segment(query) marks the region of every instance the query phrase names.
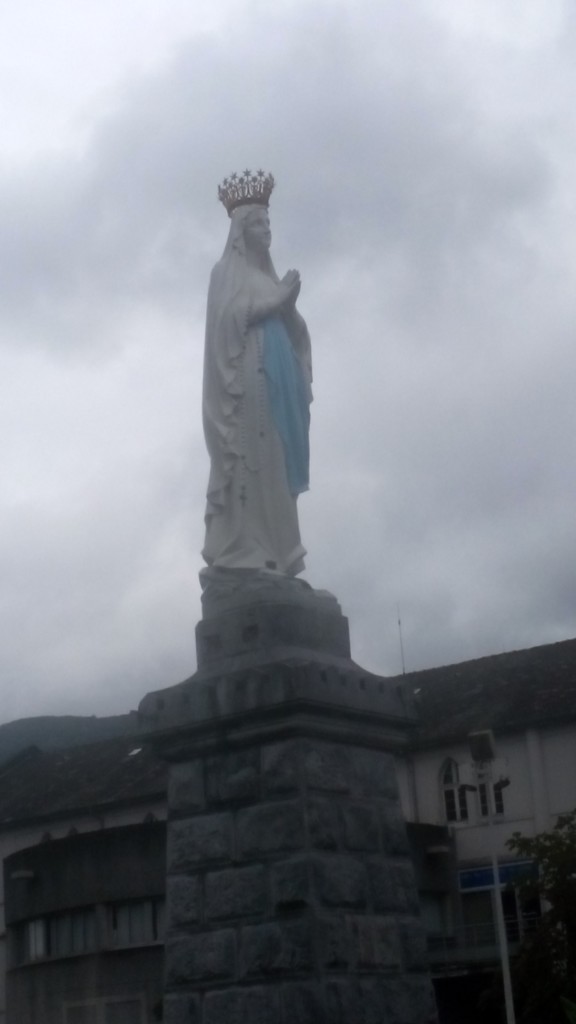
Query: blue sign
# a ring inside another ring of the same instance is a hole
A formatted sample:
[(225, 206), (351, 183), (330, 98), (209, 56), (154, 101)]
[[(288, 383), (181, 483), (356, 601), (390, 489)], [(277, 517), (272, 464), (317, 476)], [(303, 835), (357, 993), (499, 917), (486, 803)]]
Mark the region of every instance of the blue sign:
[[(516, 884), (538, 876), (537, 865), (532, 861), (499, 864), (499, 880), (501, 885)], [(460, 890), (480, 889), (493, 888), (494, 883), (491, 865), (459, 871), (459, 886)]]

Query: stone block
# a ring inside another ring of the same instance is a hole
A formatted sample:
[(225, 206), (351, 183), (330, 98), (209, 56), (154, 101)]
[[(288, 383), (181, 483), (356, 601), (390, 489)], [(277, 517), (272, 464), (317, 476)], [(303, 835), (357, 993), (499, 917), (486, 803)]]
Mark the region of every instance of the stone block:
[(313, 857), (313, 873), (316, 892), (321, 902), (326, 906), (344, 908), (359, 908), (365, 906), (368, 892), (366, 871), (363, 864), (351, 856), (326, 854)]
[(410, 971), (417, 970), (426, 970), (429, 962), (427, 944), (425, 932), (419, 920), (406, 920), (399, 923), (399, 931), (403, 954), (403, 960), (405, 968)]
[(198, 996), (186, 994), (168, 994), (164, 997), (163, 1008), (163, 1024), (200, 1024), (201, 1018), (200, 1001)]
[(416, 880), (412, 862), (408, 858), (404, 861), (393, 865), (391, 869), (393, 881), (397, 888), (404, 890), (405, 908), (406, 912), (420, 917), (420, 908)]
[(260, 794), (259, 750), (251, 749), (221, 755), (208, 758), (206, 765), (206, 784), (207, 796), (209, 803), (230, 803), (242, 800), (253, 799), (258, 799)]
[(294, 1024), (330, 1024), (326, 1014), (321, 987), (314, 983), (309, 984), (296, 982), (292, 984), (282, 986), (281, 997), (284, 1014), (282, 1020)]
[(388, 753), (339, 744), (333, 744), (320, 741), (314, 742), (309, 741), (304, 748), (304, 768), (306, 785), (313, 790), (319, 790), (347, 795), (358, 799), (377, 797), (397, 800), (397, 785), (394, 756)]
[(395, 760), (393, 755), (382, 751), (356, 748), (354, 752), (355, 783), (354, 790), (354, 795), (358, 796), (387, 798), (395, 802), (398, 800), (398, 789)]
[(224, 716), (250, 714), (265, 705), (282, 703), (286, 699), (288, 690), (282, 666), (275, 664), (256, 670), (248, 666), (243, 666), (238, 662), (234, 672), (220, 676), (214, 684), (214, 696), (219, 715)]
[(350, 946), (353, 958), (353, 968), (361, 970), (396, 970), (401, 966), (402, 953), (400, 939), (395, 921), (391, 918), (383, 918), (370, 915), (360, 916), (348, 916), (347, 922), (350, 938)]
[(379, 859), (371, 859), (368, 863), (368, 873), (374, 908), (379, 912), (418, 913), (418, 898), (413, 868), (410, 862), (396, 863)]
[(304, 743), (298, 739), (292, 739), (264, 747), (262, 751), (262, 760), (261, 764), (263, 792), (268, 795), (296, 793), (301, 787), (301, 775), (300, 766), (302, 762)]
[(320, 967), (330, 971), (338, 971), (347, 970), (351, 960), (352, 952), (349, 933), (345, 917), (340, 915), (324, 916), (316, 920), (316, 928)]
[(167, 928), (169, 934), (182, 928), (199, 923), (200, 917), (200, 888), (198, 878), (185, 875), (168, 876), (166, 893), (167, 909)]
[(340, 744), (329, 744), (318, 741), (314, 743), (307, 743), (303, 749), (303, 762), (306, 784), (311, 790), (320, 790), (334, 793), (349, 794), (354, 787), (354, 751)]
[(168, 829), (168, 871), (175, 874), (195, 869), (202, 864), (231, 859), (232, 851), (232, 819), (230, 814), (219, 813), (170, 822)]
[(267, 906), (267, 890), (265, 868), (259, 865), (240, 868), (233, 868), (207, 874), (205, 881), (205, 912), (207, 920), (244, 917), (265, 913)]
[(307, 804), (307, 811), (308, 833), (310, 845), (315, 848), (329, 850), (335, 850), (340, 846), (341, 826), (338, 807), (333, 798), (326, 796), (316, 796), (308, 799)]
[(330, 1024), (437, 1024), (431, 986), (427, 980), (417, 976), (405, 979), (392, 976), (378, 979), (356, 978), (351, 976), (328, 981), (326, 985), (326, 1021)]
[(382, 831), (384, 852), (392, 856), (409, 856), (410, 852), (404, 819), (397, 801), (384, 801), (380, 804), (379, 813)]
[(233, 929), (223, 929), (170, 940), (166, 944), (167, 982), (168, 988), (220, 980), (229, 980), (234, 977), (236, 969), (236, 950), (235, 935)]
[(314, 970), (314, 957), (311, 924), (306, 920), (278, 922), (243, 927), (241, 933), (241, 950), (240, 954), (241, 976), (247, 978), (264, 975), (272, 975), (296, 973)]
[(202, 761), (196, 761), (173, 764), (170, 769), (168, 788), (168, 803), (171, 813), (178, 815), (184, 813), (192, 813), (204, 810), (204, 786)]
[[(206, 993), (204, 1001), (204, 1009), (203, 1024), (279, 1024), (280, 1018), (280, 995), (275, 989), (262, 986), (244, 989), (234, 988)], [(296, 1024), (297, 1018), (293, 1018)]]
[(437, 1013), (434, 998), (432, 984), (427, 976), (414, 974), (396, 978), (383, 979), (374, 984), (381, 1010), (381, 1019), (389, 1024), (437, 1024)]
[[(212, 664), (223, 658), (240, 657), (265, 649), (291, 647), (322, 651), (345, 658), (351, 657), (348, 624), (335, 600), (320, 592), (302, 591), (302, 580), (279, 581), (273, 586), (262, 578), (259, 584), (243, 583), (244, 595), (222, 597), (223, 589), (219, 581), (210, 582), (209, 586), (213, 596), (217, 586), (220, 590), (220, 595), (206, 599), (206, 591), (203, 596), (204, 617), (196, 629), (198, 661), (200, 667)], [(254, 587), (251, 595), (246, 588)]]
[(367, 863), (369, 883), (374, 908), (378, 913), (386, 912), (395, 913), (407, 911), (407, 897), (405, 889), (405, 879), (398, 875), (397, 865), (381, 858), (371, 858)]
[(386, 1015), (380, 998), (380, 994), (374, 986), (359, 981), (351, 977), (330, 981), (326, 984), (326, 998), (327, 1020), (332, 1024), (398, 1024)]
[(258, 859), (269, 854), (303, 848), (305, 836), (303, 807), (299, 801), (286, 801), (282, 802), (268, 803), (240, 810), (237, 815), (237, 850), (240, 857)]
[(271, 865), (272, 893), (273, 905), (277, 912), (293, 911), (312, 905), (311, 879), (309, 865), (309, 859), (305, 857), (296, 857)]
[(342, 826), (344, 845), (348, 850), (372, 852), (377, 851), (380, 847), (380, 831), (377, 810), (373, 805), (348, 802), (341, 804), (340, 811), (342, 819)]

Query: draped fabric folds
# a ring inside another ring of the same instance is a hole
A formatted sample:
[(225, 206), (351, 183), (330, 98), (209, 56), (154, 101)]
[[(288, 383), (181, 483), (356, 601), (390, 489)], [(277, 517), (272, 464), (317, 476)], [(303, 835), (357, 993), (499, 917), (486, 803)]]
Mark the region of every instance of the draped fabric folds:
[(304, 567), (295, 496), (308, 486), (308, 436), (311, 375), (310, 342), (305, 322), (295, 310), (285, 317), (274, 315), (255, 319), (253, 311), (273, 306), (279, 282), (269, 255), (264, 269), (255, 269), (246, 259), (242, 225), (254, 207), (246, 206), (234, 211), (224, 255), (212, 272), (208, 297), (204, 367), (203, 402), (204, 429), (210, 460), (210, 473), (207, 496), (204, 558), (209, 565), (231, 568), (269, 569), (296, 575)]

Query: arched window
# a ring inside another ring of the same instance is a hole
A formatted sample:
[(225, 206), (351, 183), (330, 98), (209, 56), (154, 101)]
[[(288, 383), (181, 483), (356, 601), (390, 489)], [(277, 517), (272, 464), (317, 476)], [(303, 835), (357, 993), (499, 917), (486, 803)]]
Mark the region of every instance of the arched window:
[(445, 761), (441, 775), (441, 782), (445, 814), (447, 822), (468, 821), (467, 789), (459, 784), (458, 765), (453, 759)]
[[(507, 780), (500, 780), (493, 784), (493, 799), (494, 797), (493, 812), (496, 815), (504, 815), (504, 801), (503, 790), (508, 784)], [(486, 818), (490, 816), (491, 812), (488, 786), (486, 782), (481, 782), (478, 787), (478, 797), (479, 813), (481, 817)]]

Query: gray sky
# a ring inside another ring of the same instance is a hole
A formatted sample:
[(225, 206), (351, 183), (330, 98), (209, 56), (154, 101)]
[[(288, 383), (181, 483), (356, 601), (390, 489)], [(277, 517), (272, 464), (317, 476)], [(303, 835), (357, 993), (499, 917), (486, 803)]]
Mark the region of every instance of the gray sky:
[(367, 668), (388, 675), (401, 670), (396, 607), (401, 611), (407, 669), (419, 669), (576, 635), (576, 345), (576, 230), (576, 8), (566, 0), (276, 0), (21, 0), (0, 13), (0, 367), (3, 393), (0, 405), (0, 720), (41, 713), (114, 713), (134, 708), (147, 690), (175, 683), (193, 672), (207, 462), (201, 430), (200, 393), (205, 298), (209, 271), (224, 247), (228, 218), (216, 199), (216, 183), (233, 170), (262, 166), (277, 178), (272, 204), (273, 256), (279, 272), (297, 266), (304, 281), (299, 305), (311, 328), (315, 368), (311, 491), (299, 500), (310, 584), (335, 592), (351, 622), (354, 657)]

